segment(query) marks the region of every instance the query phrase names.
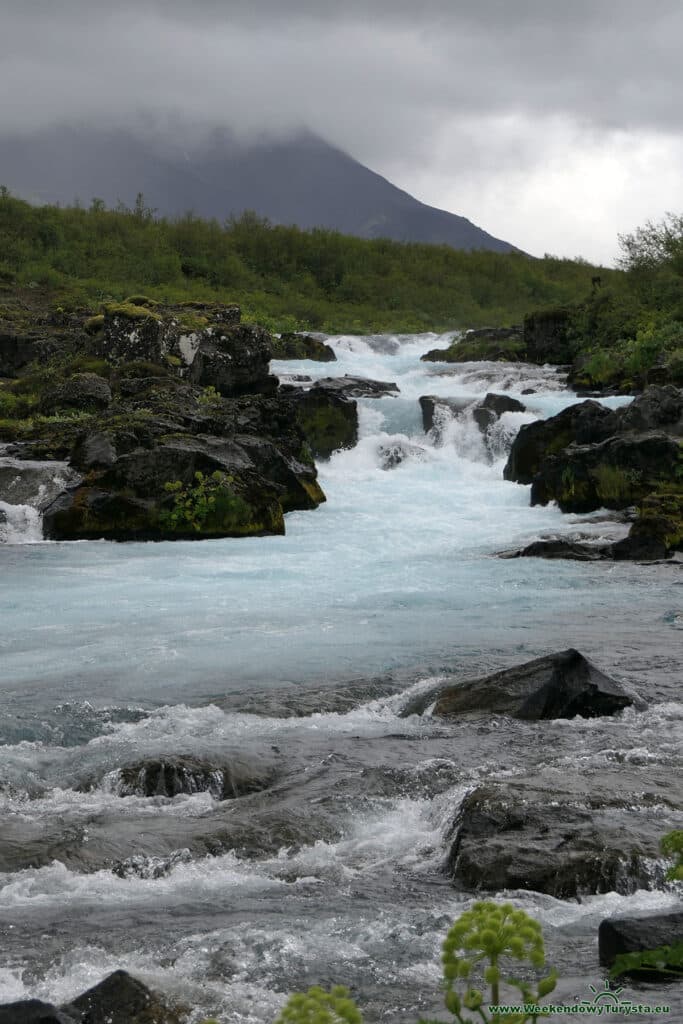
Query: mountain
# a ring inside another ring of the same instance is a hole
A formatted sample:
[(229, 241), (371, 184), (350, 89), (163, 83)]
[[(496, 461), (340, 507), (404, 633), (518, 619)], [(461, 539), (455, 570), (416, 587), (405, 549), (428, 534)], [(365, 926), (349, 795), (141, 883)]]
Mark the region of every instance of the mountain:
[(319, 137), (307, 133), (286, 141), (261, 141), (246, 145), (225, 132), (215, 132), (201, 144), (185, 147), (179, 139), (167, 140), (155, 133), (56, 126), (39, 133), (0, 137), (0, 181), (15, 194), (30, 201), (69, 204), (78, 199), (87, 205), (95, 195), (113, 207), (120, 201), (132, 206), (138, 192), (162, 216), (182, 215), (190, 210), (200, 217), (220, 219), (251, 209), (275, 223), (295, 224), (303, 228), (324, 227), (365, 238), (385, 237), (401, 241), (444, 243), (459, 249), (484, 249), (507, 252), (516, 247), (489, 234), (465, 218), (424, 204)]

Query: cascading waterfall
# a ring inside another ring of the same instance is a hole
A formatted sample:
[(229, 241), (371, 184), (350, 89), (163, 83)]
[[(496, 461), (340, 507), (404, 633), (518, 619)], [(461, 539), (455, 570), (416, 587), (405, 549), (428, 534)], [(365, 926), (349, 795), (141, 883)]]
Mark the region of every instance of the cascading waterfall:
[[(680, 813), (669, 782), (680, 771), (683, 724), (674, 641), (681, 638), (680, 596), (668, 567), (497, 560), (496, 552), (551, 532), (605, 535), (621, 527), (602, 516), (562, 516), (556, 508), (530, 508), (528, 489), (502, 480), (504, 455), (519, 424), (555, 413), (574, 400), (552, 368), (477, 364), (446, 366), (418, 360), (439, 339), (430, 337), (332, 338), (337, 364), (275, 363), (276, 372), (314, 378), (348, 373), (398, 383), (398, 396), (359, 400), (361, 441), (318, 467), (328, 502), (313, 512), (290, 513), (285, 537), (161, 544), (22, 544), (39, 525), (42, 496), (22, 505), (0, 490), (2, 674), (0, 697), (0, 911), (6, 935), (0, 972), (0, 1002), (35, 996), (65, 1002), (115, 968), (124, 968), (224, 1024), (270, 1024), (289, 990), (336, 982), (351, 984), (369, 1023), (413, 1024), (419, 1016), (441, 1016), (439, 946), (448, 926), (473, 896), (452, 886), (445, 871), (457, 811), (470, 789), (502, 781), (548, 787), (548, 802), (558, 798), (553, 779), (569, 780), (573, 801), (587, 811), (609, 789), (609, 813), (626, 835), (636, 821), (656, 841)], [(573, 645), (647, 699), (646, 711), (627, 710), (611, 719), (517, 723), (495, 715), (472, 724), (410, 713), (448, 677), (472, 677)], [(565, 979), (558, 998), (584, 998), (602, 976), (595, 954), (596, 926), (605, 915), (675, 906), (655, 861), (649, 888), (564, 901), (524, 890), (505, 894), (542, 921), (550, 958)], [(487, 392), (503, 392), (525, 403), (526, 412), (506, 412), (482, 435), (471, 411)], [(425, 435), (418, 398), (424, 394), (456, 399), (460, 413), (444, 413), (436, 431)], [(224, 784), (226, 765), (251, 784), (232, 793)], [(158, 765), (201, 764), (197, 777), (165, 767), (162, 786)], [(16, 471), (16, 458), (0, 453), (0, 470)], [(64, 476), (65, 466), (51, 463), (44, 472)]]

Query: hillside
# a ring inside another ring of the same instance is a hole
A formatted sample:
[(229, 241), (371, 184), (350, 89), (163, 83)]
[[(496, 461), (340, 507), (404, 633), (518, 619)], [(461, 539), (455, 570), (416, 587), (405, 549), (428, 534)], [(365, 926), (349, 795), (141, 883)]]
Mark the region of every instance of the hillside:
[(508, 253), (516, 247), (485, 232), (464, 217), (427, 206), (321, 138), (306, 133), (292, 140), (241, 144), (224, 132), (216, 132), (201, 145), (187, 145), (150, 133), (147, 137), (127, 131), (68, 127), (55, 127), (36, 134), (0, 138), (0, 181), (15, 193), (33, 202), (70, 204), (77, 198), (86, 205), (97, 195), (111, 208), (122, 202), (130, 206), (140, 191), (160, 216), (175, 217), (192, 210), (197, 216), (221, 220), (249, 209), (277, 224), (295, 224), (302, 228), (324, 227), (359, 237), (446, 244), (458, 249), (482, 249)]
[[(445, 246), (358, 239), (327, 230), (303, 231), (294, 227), (271, 227), (250, 214), (225, 226), (188, 216), (171, 221), (157, 219), (140, 201), (133, 210), (105, 211), (97, 202), (87, 209), (34, 206), (5, 193), (0, 193), (0, 285), (7, 295), (22, 291), (68, 310), (99, 306), (103, 301), (121, 299), (141, 291), (162, 302), (200, 301), (239, 302), (246, 316), (277, 330), (301, 327), (334, 332), (415, 331), (519, 322), (531, 308), (579, 301), (590, 291), (592, 268), (585, 263), (551, 258), (537, 260), (520, 253), (464, 252)], [(619, 276), (615, 271), (602, 270), (603, 283)]]

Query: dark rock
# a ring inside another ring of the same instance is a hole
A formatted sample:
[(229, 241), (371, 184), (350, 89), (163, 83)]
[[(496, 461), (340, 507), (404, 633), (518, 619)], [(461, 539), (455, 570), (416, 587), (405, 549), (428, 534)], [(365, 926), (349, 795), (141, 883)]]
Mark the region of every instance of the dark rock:
[(555, 416), (524, 425), (520, 429), (512, 445), (508, 461), (504, 469), (504, 479), (525, 484), (532, 483), (544, 458), (563, 450), (573, 442), (584, 444), (602, 440), (606, 436), (600, 429), (602, 422), (611, 415), (605, 407), (591, 399), (568, 407)]
[(562, 364), (570, 363), (574, 355), (573, 346), (569, 337), (569, 328), (571, 320), (571, 310), (563, 308), (555, 308), (533, 312), (524, 319), (524, 341), (527, 357), (532, 362)]
[(627, 537), (613, 545), (613, 558), (618, 559), (658, 560), (671, 557), (674, 552), (683, 550), (683, 495), (679, 493), (668, 493), (664, 491), (650, 495), (644, 499), (639, 508), (639, 513), (631, 528)]
[(590, 544), (558, 538), (556, 539), (535, 541), (523, 548), (515, 551), (503, 552), (499, 557), (508, 558), (533, 557), (549, 559), (565, 559), (581, 561), (595, 561), (608, 559), (612, 557), (613, 544)]
[(135, 795), (146, 797), (162, 796), (171, 798), (181, 794), (209, 792), (218, 800), (232, 799), (265, 789), (272, 784), (274, 776), (271, 766), (264, 763), (256, 764), (237, 759), (211, 762), (187, 755), (171, 755), (160, 758), (148, 759), (126, 766), (120, 770), (120, 796)]
[(683, 910), (634, 917), (608, 918), (600, 923), (598, 937), (600, 964), (610, 968), (619, 954), (650, 950), (683, 942)]
[(54, 1005), (37, 1000), (24, 1000), (8, 1004), (0, 1005), (0, 1024), (81, 1024), (81, 1015), (73, 1016), (62, 1010), (58, 1010)]
[(89, 343), (90, 353), (114, 363), (127, 362), (138, 360), (160, 364), (177, 340), (177, 325), (175, 321), (164, 318), (151, 308), (131, 303), (111, 303), (104, 306), (101, 330), (97, 331)]
[(210, 329), (202, 332), (187, 372), (187, 380), (196, 385), (214, 387), (222, 396), (229, 397), (245, 394), (271, 394), (278, 388), (277, 378), (269, 374), (269, 364), (271, 356), (271, 336), (265, 329), (255, 325), (242, 324), (230, 327)]
[(0, 378), (16, 378), (26, 366), (33, 362), (44, 361), (57, 352), (64, 346), (62, 341), (38, 331), (19, 332), (14, 330), (4, 330), (0, 326)]
[(472, 413), (473, 418), (482, 433), (486, 434), (492, 425), (506, 412), (522, 412), (526, 411), (525, 405), (519, 401), (507, 395), (488, 393), (483, 400), (474, 407)]
[(606, 675), (573, 648), (559, 653), (542, 657), (512, 668), (503, 670), (485, 678), (465, 681), (442, 691), (434, 709), (434, 715), (447, 717), (470, 713), (485, 713), (505, 714), (515, 718), (531, 720), (582, 717), (587, 718), (613, 714), (634, 704), (634, 699), (626, 693), (618, 683)]
[(665, 386), (650, 386), (629, 404), (611, 412), (609, 420), (605, 421), (604, 427), (612, 433), (631, 431), (637, 432), (660, 431), (679, 437), (683, 436), (683, 389), (670, 385)]
[(385, 470), (389, 470), (397, 467), (407, 460), (412, 461), (424, 461), (426, 454), (425, 449), (419, 446), (403, 442), (396, 442), (391, 444), (379, 445), (378, 452), (381, 462), (381, 468)]
[(564, 512), (587, 512), (602, 508), (623, 509), (636, 504), (652, 492), (676, 479), (683, 461), (680, 444), (676, 438), (664, 433), (628, 434), (613, 436), (598, 444), (581, 445), (573, 444), (556, 455), (545, 456), (532, 483), (531, 505), (542, 504), (555, 500)]
[(286, 332), (272, 339), (272, 351), (274, 359), (306, 359), (323, 362), (336, 361), (335, 351), (328, 345), (320, 340), (309, 335), (292, 332)]
[(421, 356), (422, 361), (431, 361), (453, 363), (476, 361), (506, 361), (515, 362), (525, 357), (523, 333), (521, 327), (514, 326), (509, 328), (484, 328), (468, 331), (461, 337), (456, 339), (445, 349), (434, 349)]
[(287, 402), (292, 410), (296, 422), (309, 444), (313, 455), (327, 458), (336, 450), (354, 447), (358, 439), (358, 414), (356, 402), (328, 387), (316, 385), (306, 390), (296, 387), (281, 389)]
[(92, 469), (103, 469), (112, 467), (116, 460), (116, 450), (109, 434), (101, 432), (83, 434), (78, 440), (71, 453), (70, 462), (73, 467), (82, 471), (88, 471)]
[(123, 970), (118, 970), (63, 1008), (66, 1012), (79, 1015), (76, 1020), (82, 1020), (83, 1024), (180, 1024), (181, 1018), (178, 1013), (166, 1006), (160, 998), (139, 981)]
[(112, 395), (109, 383), (105, 378), (93, 373), (76, 373), (43, 399), (41, 405), (42, 411), (48, 413), (63, 409), (70, 409), (94, 412), (105, 409), (111, 404)]
[(419, 397), (422, 414), (424, 432), (429, 432), (435, 428), (441, 430), (445, 422), (460, 415), (473, 404), (471, 400), (465, 399), (447, 398), (431, 395)]
[(612, 891), (629, 892), (648, 884), (644, 860), (654, 852), (649, 842), (629, 837), (607, 814), (582, 809), (573, 802), (561, 803), (562, 794), (553, 793), (553, 803), (548, 802), (547, 795), (530, 794), (524, 789), (502, 786), (477, 788), (465, 798), (455, 824), (456, 834), (449, 856), (449, 866), (454, 882), (468, 888), (499, 892), (504, 889), (523, 889), (544, 893), (559, 899), (572, 899), (582, 895)]
[(349, 375), (339, 378), (322, 378), (317, 381), (316, 387), (327, 392), (353, 399), (365, 397), (372, 398), (380, 398), (386, 395), (398, 393), (400, 389), (395, 383), (391, 382), (376, 381), (371, 379)]
[(65, 486), (77, 484), (81, 479), (79, 475), (70, 470), (64, 462), (54, 461), (30, 461), (3, 456), (0, 460), (0, 499), (14, 505), (30, 505), (41, 510), (45, 509), (61, 493)]

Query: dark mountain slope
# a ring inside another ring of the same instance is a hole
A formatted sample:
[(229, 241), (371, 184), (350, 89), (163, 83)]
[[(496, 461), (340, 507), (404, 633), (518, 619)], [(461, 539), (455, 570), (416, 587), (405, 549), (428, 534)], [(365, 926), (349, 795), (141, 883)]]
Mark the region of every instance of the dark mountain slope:
[(423, 204), (344, 153), (309, 133), (287, 141), (265, 141), (246, 146), (218, 131), (203, 145), (185, 150), (176, 140), (172, 145), (152, 133), (146, 137), (133, 132), (79, 128), (53, 128), (38, 134), (0, 138), (0, 182), (30, 201), (72, 203), (76, 197), (86, 205), (97, 195), (111, 207), (120, 201), (131, 206), (138, 192), (161, 215), (174, 216), (191, 210), (200, 216), (219, 219), (251, 209), (277, 223), (296, 224), (303, 228), (326, 227), (366, 238), (385, 237), (397, 240), (447, 244), (455, 248), (509, 251), (515, 247), (486, 233), (465, 218)]

